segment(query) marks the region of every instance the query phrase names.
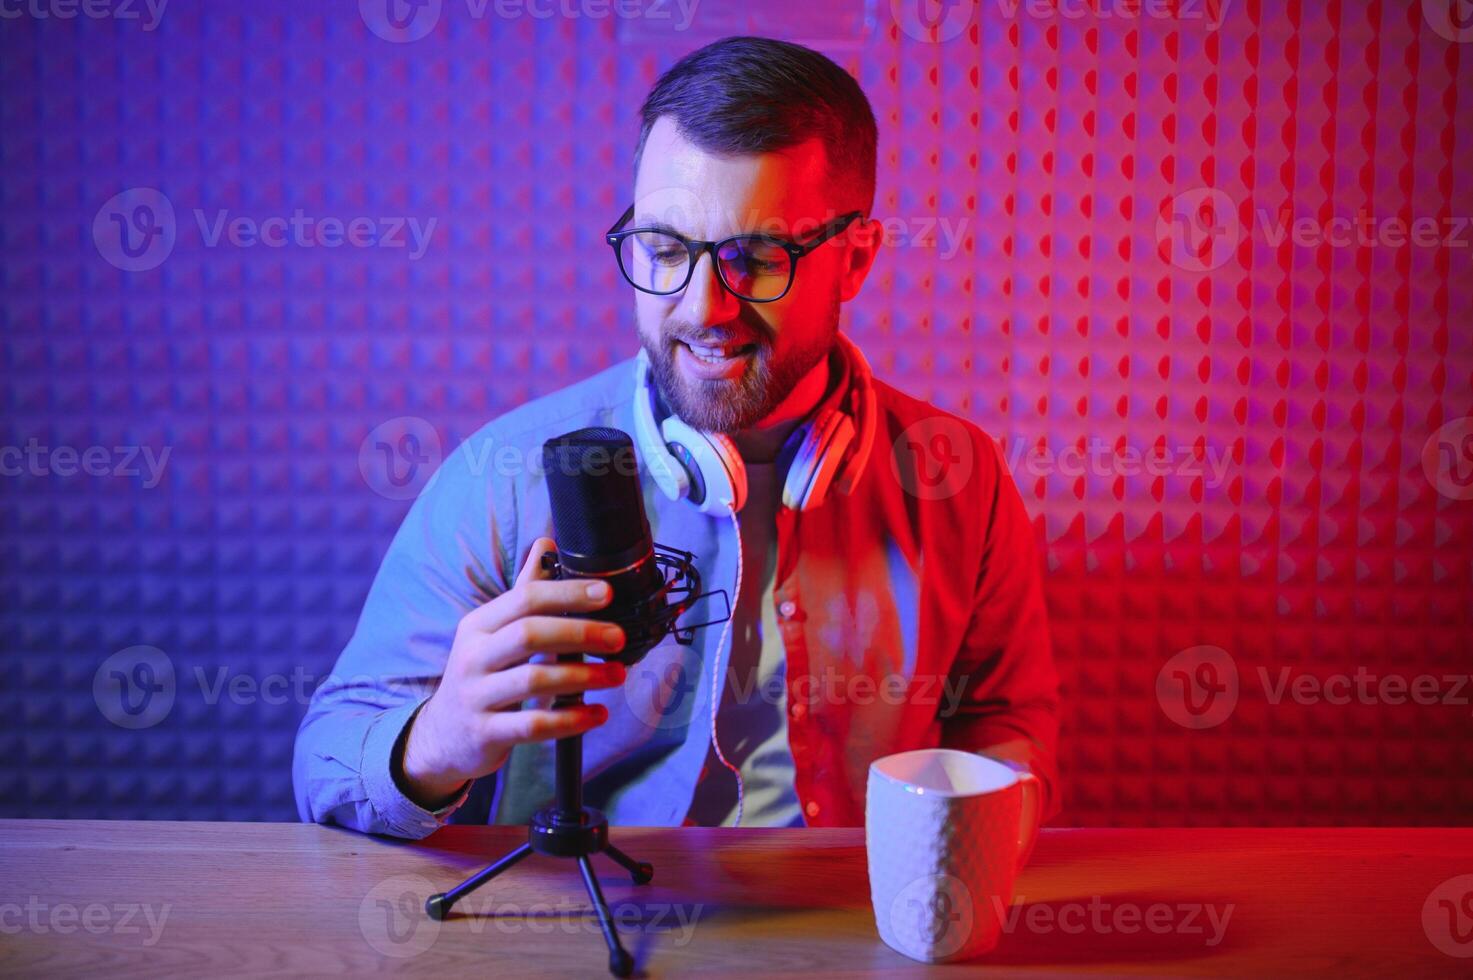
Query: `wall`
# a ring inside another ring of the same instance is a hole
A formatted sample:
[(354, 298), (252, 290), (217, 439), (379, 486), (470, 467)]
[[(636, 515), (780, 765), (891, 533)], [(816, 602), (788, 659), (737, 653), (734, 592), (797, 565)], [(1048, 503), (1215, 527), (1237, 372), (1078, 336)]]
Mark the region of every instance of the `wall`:
[[(351, 630), (371, 575), (411, 496), (446, 450), (490, 417), (633, 353), (632, 300), (599, 236), (628, 203), (635, 111), (653, 77), (682, 53), (721, 35), (752, 31), (812, 43), (860, 78), (881, 122), (880, 199), (894, 239), (844, 323), (886, 380), (978, 422), (1000, 440), (1037, 524), (1068, 707), (1063, 750), (1067, 824), (1468, 823), (1473, 804), (1468, 674), (1473, 660), (1473, 166), (1473, 37), (1437, 3), (1131, 4), (951, 3), (928, 29), (902, 0), (819, 4), (495, 3), (455, 0), (395, 8), (407, 27), (390, 27), (384, 0), (320, 7), (276, 1), (231, 8), (179, 1), (63, 18), (42, 2), (0, 22), (0, 406), (0, 652), (0, 815), (294, 819), (288, 765), (297, 718)], [(334, 244), (328, 219), (357, 220), (356, 242)]]

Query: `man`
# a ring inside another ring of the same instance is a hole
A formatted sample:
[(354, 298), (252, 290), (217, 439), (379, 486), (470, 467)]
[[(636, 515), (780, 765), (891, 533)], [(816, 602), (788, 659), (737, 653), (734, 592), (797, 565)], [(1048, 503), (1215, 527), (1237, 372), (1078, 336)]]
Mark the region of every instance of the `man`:
[[(1053, 787), (1058, 698), (1035, 546), (1024, 506), (993, 442), (977, 427), (879, 382), (838, 327), (841, 305), (858, 295), (881, 244), (873, 218), (877, 129), (867, 99), (853, 78), (816, 51), (762, 38), (728, 38), (689, 55), (659, 79), (643, 107), (633, 206), (608, 234), (626, 281), (635, 287), (641, 355), (501, 416), (457, 448), (416, 501), (391, 545), (330, 685), (319, 688), (298, 732), (294, 773), (301, 817), (401, 837), (423, 837), (447, 822), (522, 822), (552, 798), (552, 738), (585, 732), (585, 798), (617, 824), (733, 824), (740, 805), (743, 825), (861, 825), (868, 764), (892, 752), (939, 745), (986, 754), (1035, 771), (1044, 783), (1044, 815), (1057, 811)], [(669, 499), (653, 478), (664, 447), (640, 439), (640, 476), (655, 540), (696, 554), (706, 589), (730, 588), (742, 572), (729, 629), (701, 628), (689, 648), (667, 639), (628, 671), (617, 663), (553, 664), (555, 653), (618, 650), (621, 631), (585, 617), (610, 599), (586, 581), (551, 581), (538, 559), (553, 546), (545, 480), (535, 464), (544, 440), (589, 425), (635, 431), (640, 392), (663, 420), (682, 421), (734, 455), (735, 482), (723, 490), (715, 464), (677, 463), (685, 499)], [(827, 454), (797, 449), (817, 422), (844, 416)], [(554, 695), (584, 692), (586, 705), (553, 709)], [(800, 465), (822, 475), (795, 489), (790, 474)]]

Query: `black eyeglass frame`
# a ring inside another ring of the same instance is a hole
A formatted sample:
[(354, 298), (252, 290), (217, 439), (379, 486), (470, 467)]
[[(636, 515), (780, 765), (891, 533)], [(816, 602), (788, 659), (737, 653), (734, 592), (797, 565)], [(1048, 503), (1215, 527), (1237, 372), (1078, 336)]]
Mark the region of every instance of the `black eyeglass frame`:
[[(856, 220), (863, 217), (863, 211), (853, 211), (837, 217), (818, 229), (817, 236), (801, 243), (766, 235), (749, 233), (736, 235), (717, 241), (693, 240), (664, 228), (638, 228), (618, 230), (633, 217), (635, 207), (632, 203), (624, 214), (605, 234), (605, 239), (614, 251), (617, 265), (626, 281), (636, 289), (654, 295), (669, 296), (682, 292), (689, 283), (701, 254), (709, 254), (718, 279), (724, 289), (746, 302), (768, 303), (780, 300), (789, 292), (795, 279), (798, 260), (842, 232)], [(788, 281), (778, 295), (765, 299), (757, 299), (740, 294), (727, 282), (716, 250), (733, 241), (754, 239), (782, 248), (790, 257)], [(637, 284), (624, 267), (620, 252), (622, 240), (637, 234), (661, 234), (679, 241), (686, 246), (688, 253), (687, 274), (678, 287), (667, 291), (654, 290)]]

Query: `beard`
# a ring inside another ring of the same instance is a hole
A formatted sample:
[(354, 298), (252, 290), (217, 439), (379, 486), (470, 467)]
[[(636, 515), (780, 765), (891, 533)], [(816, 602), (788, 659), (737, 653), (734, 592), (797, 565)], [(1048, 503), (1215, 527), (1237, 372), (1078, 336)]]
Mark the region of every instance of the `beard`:
[(840, 310), (838, 285), (836, 281), (822, 313), (822, 328), (778, 358), (770, 335), (759, 331), (752, 342), (756, 345), (741, 376), (733, 379), (709, 380), (687, 378), (676, 364), (677, 351), (682, 344), (678, 337), (700, 338), (703, 332), (675, 321), (666, 324), (653, 340), (640, 331), (640, 342), (649, 357), (652, 377), (665, 404), (686, 423), (703, 432), (733, 433), (749, 428), (776, 409), (798, 384), (831, 350), (837, 336)]

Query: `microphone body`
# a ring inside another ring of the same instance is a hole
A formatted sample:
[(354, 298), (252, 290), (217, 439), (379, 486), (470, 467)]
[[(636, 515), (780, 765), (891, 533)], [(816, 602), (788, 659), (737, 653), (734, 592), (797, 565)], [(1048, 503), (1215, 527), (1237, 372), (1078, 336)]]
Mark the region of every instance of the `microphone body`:
[[(670, 589), (664, 570), (669, 563), (653, 542), (638, 478), (638, 464), (631, 436), (617, 428), (591, 427), (567, 433), (544, 442), (543, 458), (557, 552), (555, 574), (560, 578), (591, 578), (604, 580), (612, 587), (613, 599), (603, 609), (579, 615), (620, 625), (627, 635), (623, 649), (612, 653), (592, 651), (591, 655), (632, 666), (665, 637), (684, 604), (671, 615)], [(695, 574), (688, 561), (679, 572)]]

